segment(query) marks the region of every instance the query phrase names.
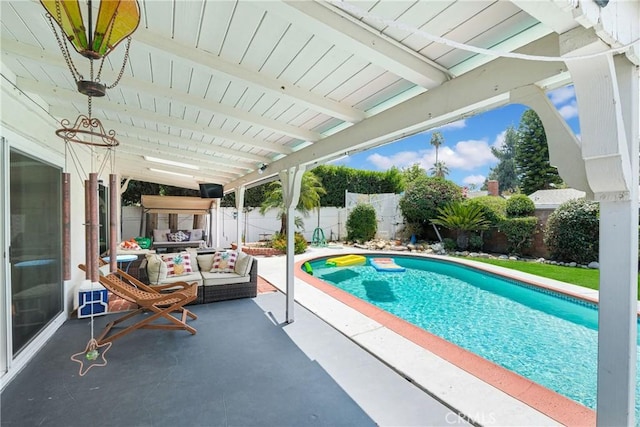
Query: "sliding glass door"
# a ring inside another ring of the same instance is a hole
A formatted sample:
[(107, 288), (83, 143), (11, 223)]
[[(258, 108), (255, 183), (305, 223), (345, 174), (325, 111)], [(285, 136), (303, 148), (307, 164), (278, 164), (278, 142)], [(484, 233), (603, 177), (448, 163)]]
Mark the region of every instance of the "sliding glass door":
[(22, 349), (52, 320), (62, 311), (62, 248), (61, 169), (45, 163), (30, 156), (12, 149), (10, 153), (9, 195), (10, 225), (11, 313), (12, 349), (14, 357)]

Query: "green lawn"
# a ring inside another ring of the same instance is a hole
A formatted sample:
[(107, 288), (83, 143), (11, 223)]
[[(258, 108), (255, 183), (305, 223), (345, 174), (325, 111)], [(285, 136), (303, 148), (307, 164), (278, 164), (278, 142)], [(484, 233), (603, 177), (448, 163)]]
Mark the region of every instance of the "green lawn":
[[(486, 263), (548, 278), (589, 288), (598, 290), (599, 286), (599, 270), (595, 269), (587, 269), (575, 267), (569, 267), (526, 261), (519, 261), (479, 258), (471, 258), (475, 261)], [(639, 296), (640, 294), (640, 276), (638, 282)]]

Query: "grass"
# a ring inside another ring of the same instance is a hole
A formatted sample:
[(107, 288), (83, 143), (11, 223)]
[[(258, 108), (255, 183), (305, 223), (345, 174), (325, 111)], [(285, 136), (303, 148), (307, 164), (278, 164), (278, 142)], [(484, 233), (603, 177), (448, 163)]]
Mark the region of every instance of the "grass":
[[(569, 267), (526, 261), (502, 260), (498, 259), (473, 258), (474, 261), (486, 263), (519, 271), (584, 287), (597, 290), (599, 289), (599, 269), (587, 269), (576, 267)], [(638, 279), (639, 299), (640, 297), (640, 276)]]

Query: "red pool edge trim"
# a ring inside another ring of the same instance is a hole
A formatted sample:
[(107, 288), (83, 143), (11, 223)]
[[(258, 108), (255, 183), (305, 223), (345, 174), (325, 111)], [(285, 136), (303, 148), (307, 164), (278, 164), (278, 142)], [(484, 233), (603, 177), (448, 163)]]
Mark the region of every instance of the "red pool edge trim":
[[(295, 276), (412, 342), (496, 388), (566, 426), (596, 426), (596, 412), (589, 408), (564, 396), (462, 348), (346, 292), (302, 271), (302, 264), (313, 259), (309, 259), (295, 263)], [(536, 286), (540, 284), (530, 283), (518, 278), (517, 280)]]

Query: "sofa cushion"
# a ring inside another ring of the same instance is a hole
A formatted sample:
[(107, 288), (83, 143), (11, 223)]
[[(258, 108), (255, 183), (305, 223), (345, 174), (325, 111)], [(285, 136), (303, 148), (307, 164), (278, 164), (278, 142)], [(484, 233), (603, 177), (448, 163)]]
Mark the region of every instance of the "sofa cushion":
[(197, 260), (198, 253), (196, 248), (185, 248), (185, 250), (190, 256), (191, 267), (193, 272), (199, 272), (199, 266)]
[(214, 254), (205, 254), (201, 255), (197, 255), (196, 259), (199, 267), (200, 271), (205, 272), (209, 272), (211, 269), (213, 265)]
[(238, 252), (238, 253), (234, 269), (234, 272), (242, 276), (245, 276), (249, 274), (253, 261), (253, 257), (243, 252)]
[(166, 235), (172, 231), (169, 229), (154, 229), (153, 232), (153, 241), (156, 242), (167, 242), (168, 240)]
[(237, 255), (237, 251), (228, 251), (224, 252), (216, 252), (214, 256), (212, 268), (211, 267), (210, 272), (215, 273), (233, 273)]
[[(161, 282), (163, 283), (152, 283), (151, 285), (157, 284), (157, 285), (161, 284), (163, 285), (180, 282), (192, 283), (196, 282), (199, 287), (203, 285), (202, 275), (198, 272), (199, 273), (194, 273), (178, 276), (174, 276), (168, 277)], [(165, 290), (173, 290), (171, 287)], [(179, 289), (177, 286), (175, 289)]]
[(185, 230), (180, 230), (174, 233), (168, 233), (167, 236), (167, 241), (172, 242), (182, 242), (189, 241), (191, 236), (190, 232), (189, 232)]
[(203, 280), (203, 286), (213, 286), (233, 284), (240, 283), (246, 283), (250, 281), (250, 275), (242, 276), (235, 273), (226, 273), (222, 272), (214, 273), (202, 271), (201, 273)]
[(190, 240), (193, 241), (203, 240), (203, 230), (201, 229), (192, 229), (190, 230), (185, 230), (188, 231), (190, 234)]
[(162, 282), (167, 279), (167, 266), (160, 256), (155, 254), (149, 254), (146, 256), (147, 262), (147, 276), (151, 284), (158, 284)]
[(184, 251), (179, 253), (173, 253), (161, 255), (162, 260), (166, 263), (167, 269), (167, 277), (184, 275), (189, 274), (193, 272), (191, 265), (191, 258), (188, 252)]

